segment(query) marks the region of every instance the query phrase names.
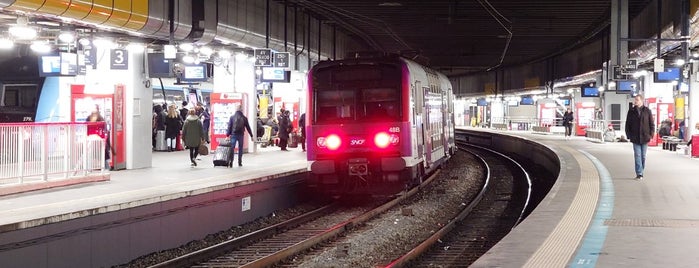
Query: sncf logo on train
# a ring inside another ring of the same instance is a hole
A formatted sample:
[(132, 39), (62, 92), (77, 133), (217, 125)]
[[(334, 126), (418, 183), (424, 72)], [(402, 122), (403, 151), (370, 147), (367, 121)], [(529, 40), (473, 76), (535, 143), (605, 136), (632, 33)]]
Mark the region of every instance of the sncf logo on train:
[(352, 137), (350, 140), (350, 146), (362, 146), (366, 144), (366, 139), (364, 138)]

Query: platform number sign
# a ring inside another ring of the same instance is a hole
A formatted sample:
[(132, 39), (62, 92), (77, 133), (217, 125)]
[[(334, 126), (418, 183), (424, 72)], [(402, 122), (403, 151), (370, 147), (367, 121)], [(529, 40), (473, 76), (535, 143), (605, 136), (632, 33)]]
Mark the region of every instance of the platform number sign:
[(125, 49), (111, 49), (110, 58), (110, 69), (115, 70), (124, 70), (128, 69), (128, 51)]
[(270, 49), (255, 49), (254, 52), (255, 59), (255, 63), (254, 66), (272, 66), (272, 53)]
[(290, 53), (288, 52), (277, 52), (279, 53), (274, 53), (274, 67), (288, 68), (289, 67), (289, 63)]

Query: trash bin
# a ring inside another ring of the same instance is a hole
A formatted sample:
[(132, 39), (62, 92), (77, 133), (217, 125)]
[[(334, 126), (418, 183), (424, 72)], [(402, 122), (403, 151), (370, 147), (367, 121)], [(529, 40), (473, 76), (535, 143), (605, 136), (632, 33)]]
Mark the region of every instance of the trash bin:
[(158, 130), (156, 133), (156, 146), (155, 150), (158, 151), (168, 151), (168, 147), (166, 143), (165, 134), (165, 130)]

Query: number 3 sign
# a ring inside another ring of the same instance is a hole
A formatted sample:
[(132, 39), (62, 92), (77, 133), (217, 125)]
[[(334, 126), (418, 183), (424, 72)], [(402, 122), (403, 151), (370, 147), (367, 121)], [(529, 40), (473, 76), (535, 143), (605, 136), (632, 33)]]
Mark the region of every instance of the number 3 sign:
[(124, 70), (128, 69), (128, 51), (124, 49), (111, 49), (110, 58), (110, 69), (115, 70)]

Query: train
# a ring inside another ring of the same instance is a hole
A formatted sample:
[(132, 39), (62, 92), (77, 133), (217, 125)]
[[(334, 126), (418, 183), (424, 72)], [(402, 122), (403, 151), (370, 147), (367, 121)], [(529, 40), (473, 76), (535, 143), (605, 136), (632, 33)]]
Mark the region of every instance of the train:
[(308, 73), (308, 84), (306, 132), (308, 171), (307, 186), (316, 192), (333, 196), (362, 195), (393, 195), (418, 184), (447, 161), (457, 151), (454, 139), (454, 96), (451, 82), (445, 75), (409, 59), (396, 55), (382, 55), (378, 57), (358, 57), (317, 62)]

